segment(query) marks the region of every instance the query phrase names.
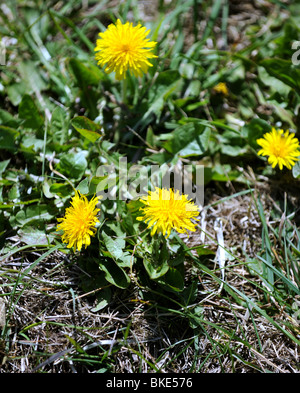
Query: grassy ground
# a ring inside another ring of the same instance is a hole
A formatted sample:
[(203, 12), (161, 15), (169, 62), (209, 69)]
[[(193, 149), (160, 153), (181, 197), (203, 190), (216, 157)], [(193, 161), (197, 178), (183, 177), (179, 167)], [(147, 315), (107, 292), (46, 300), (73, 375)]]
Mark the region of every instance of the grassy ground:
[[(258, 156), (256, 140), (273, 126), (294, 130), (299, 138), (299, 68), (292, 65), (292, 42), (300, 39), (300, 5), (295, 1), (126, 1), (11, 1), (0, 6), (2, 55), (0, 95), (0, 372), (5, 373), (43, 372), (190, 373), (299, 373), (300, 309), (299, 164), (291, 170), (272, 169), (264, 158)], [(97, 174), (99, 163), (117, 163), (120, 156), (127, 157), (129, 167), (135, 163), (148, 167), (155, 164), (173, 169), (186, 165), (204, 165), (205, 199), (198, 230), (189, 236), (172, 234), (168, 241), (168, 252), (159, 248), (143, 225), (135, 220), (139, 204), (134, 201), (103, 201), (100, 216), (101, 226), (90, 247), (78, 253), (65, 248), (56, 232), (57, 218), (62, 217), (73, 193), (72, 186), (89, 195), (94, 193), (101, 179)], [(154, 65), (142, 79), (129, 78), (126, 95), (122, 94), (122, 84), (96, 66), (94, 48), (98, 33), (117, 18), (141, 23), (151, 29), (151, 39), (158, 42)], [(148, 274), (153, 261), (167, 266), (174, 276)], [(220, 82), (226, 83), (228, 92), (219, 92), (214, 88)], [(101, 138), (94, 139), (91, 131), (101, 133)]]

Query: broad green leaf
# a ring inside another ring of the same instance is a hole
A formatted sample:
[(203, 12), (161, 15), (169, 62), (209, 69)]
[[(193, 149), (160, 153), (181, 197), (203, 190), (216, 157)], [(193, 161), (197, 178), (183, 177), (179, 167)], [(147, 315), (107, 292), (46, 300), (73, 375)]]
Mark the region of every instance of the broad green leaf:
[(33, 221), (47, 220), (51, 220), (55, 214), (55, 213), (48, 205), (42, 204), (36, 204), (38, 205), (33, 205), (29, 206), (25, 209), (18, 211), (15, 217), (17, 221), (21, 227), (25, 225), (27, 225)]
[(6, 169), (11, 159), (7, 159), (9, 160), (0, 161), (0, 174), (2, 174)]
[(82, 273), (80, 276), (80, 286), (84, 292), (90, 292), (96, 290), (100, 288), (104, 288), (109, 287), (103, 271), (99, 271), (98, 262), (96, 258), (87, 258), (82, 254), (78, 259), (78, 263), (82, 266), (85, 272), (89, 271), (89, 275)]
[(19, 135), (18, 131), (12, 128), (0, 125), (0, 149), (8, 150), (12, 151), (16, 151), (15, 138)]
[(97, 117), (99, 112), (97, 109), (97, 101), (100, 95), (99, 92), (99, 82), (103, 75), (103, 74), (99, 67), (93, 64), (85, 65), (80, 60), (76, 59), (71, 59), (69, 62), (69, 66), (76, 80), (75, 84), (80, 88), (80, 92), (79, 90), (81, 104), (87, 111), (89, 115), (93, 119)]
[(258, 118), (254, 118), (247, 124), (242, 127), (241, 134), (242, 137), (247, 138), (248, 142), (253, 148), (257, 148), (258, 146), (256, 140), (260, 138), (266, 133), (271, 131), (271, 127), (267, 121)]
[[(244, 147), (232, 144), (233, 145), (225, 144), (221, 144), (221, 150), (222, 154), (223, 154), (234, 157), (243, 155), (244, 154), (247, 152), (247, 148), (245, 145)], [(235, 142), (233, 141), (232, 141), (233, 143)]]
[(292, 173), (294, 178), (299, 178), (300, 176), (300, 161), (297, 161), (293, 167), (292, 169)]
[(208, 167), (204, 167), (204, 183), (206, 184), (210, 182), (211, 181), (216, 181), (225, 182), (235, 180), (241, 176), (241, 173), (237, 170), (232, 170), (230, 166), (231, 165), (216, 165), (212, 168)]
[(86, 178), (82, 180), (76, 188), (77, 190), (81, 192), (81, 194), (85, 194), (85, 195), (89, 193), (89, 180), (90, 179)]
[(56, 143), (63, 145), (66, 141), (68, 133), (69, 121), (69, 115), (67, 111), (62, 108), (58, 106), (53, 110), (53, 112), (51, 117), (50, 128), (50, 132), (53, 138), (53, 142)]
[(42, 189), (45, 196), (45, 197), (51, 199), (49, 198), (54, 198), (55, 195), (54, 194), (50, 192), (50, 189), (52, 182), (50, 178), (45, 178), (42, 185)]
[[(90, 181), (89, 188), (89, 194), (94, 194), (99, 192), (100, 191), (106, 190), (109, 184), (108, 177), (109, 176), (103, 176), (99, 177), (94, 175)], [(106, 182), (106, 184), (104, 185), (102, 184)], [(107, 187), (105, 187), (106, 185)]]
[(260, 66), (264, 67), (269, 74), (277, 78), (289, 86), (295, 89), (300, 93), (300, 70), (293, 65), (291, 60), (285, 60), (278, 58), (274, 58), (270, 59), (266, 59), (262, 60), (259, 64)]
[(156, 279), (166, 274), (170, 267), (168, 262), (170, 257), (167, 244), (163, 238), (163, 245), (158, 240), (154, 242), (153, 246), (152, 255), (146, 254), (143, 259), (144, 266), (151, 279)]
[(75, 58), (71, 58), (69, 61), (69, 65), (76, 79), (77, 83), (79, 87), (84, 88), (89, 85), (93, 85), (98, 86), (102, 76), (101, 70), (96, 66), (92, 64), (87, 65)]
[(12, 201), (20, 198), (20, 193), (19, 184), (14, 184), (10, 189), (8, 193), (8, 200)]
[(22, 99), (19, 106), (19, 117), (24, 120), (25, 120), (23, 126), (27, 128), (38, 129), (44, 124), (44, 120), (31, 96), (27, 94), (25, 94)]
[(6, 90), (9, 99), (14, 106), (18, 106), (20, 103), (22, 99), (22, 98), (26, 92), (28, 93), (27, 87), (24, 81), (22, 80), (18, 83), (13, 83), (7, 86)]
[(37, 71), (37, 65), (36, 61), (28, 60), (26, 61), (20, 62), (20, 64), (18, 64), (18, 69), (22, 77), (25, 81), (28, 87), (31, 87), (32, 91), (40, 91), (46, 88), (47, 87), (47, 83), (41, 75), (42, 75), (40, 71)]
[(143, 127), (149, 124), (154, 114), (155, 116), (159, 117), (162, 111), (164, 104), (166, 100), (172, 93), (177, 87), (180, 81), (180, 73), (176, 70), (168, 70), (160, 73), (156, 80), (154, 84), (149, 91), (149, 102), (148, 108), (144, 114), (141, 120), (137, 123), (136, 127), (139, 126)]
[(270, 75), (264, 67), (259, 66), (258, 69), (258, 74), (259, 78), (264, 85), (269, 87), (272, 91), (277, 92), (285, 97), (287, 97), (288, 93), (291, 91), (291, 87), (286, 84), (277, 78), (273, 76)]
[(123, 289), (127, 288), (130, 283), (130, 280), (124, 269), (117, 265), (112, 259), (108, 260), (108, 259), (101, 258), (98, 262), (98, 263), (100, 270), (104, 271), (105, 275), (105, 279), (110, 283), (118, 287)]
[(167, 261), (161, 261), (161, 262), (153, 260), (151, 257), (145, 257), (143, 260), (144, 266), (147, 272), (151, 279), (157, 279), (165, 274), (166, 274), (169, 269), (169, 266)]
[(168, 70), (160, 73), (156, 80), (154, 85), (153, 86), (149, 91), (149, 100), (152, 104), (153, 103), (160, 98), (166, 98), (173, 92), (176, 87), (177, 84), (180, 79), (180, 75), (178, 71), (174, 70)]
[(190, 305), (193, 301), (194, 302), (197, 296), (198, 290), (198, 286), (196, 281), (193, 281), (190, 285), (183, 289), (183, 290), (180, 295), (181, 298), (186, 306)]
[[(73, 190), (70, 185), (71, 184), (61, 183), (53, 183), (52, 185), (51, 183), (49, 190), (47, 189), (46, 193), (48, 190), (50, 194), (49, 195), (53, 194), (63, 198), (66, 197), (71, 196)], [(46, 196), (48, 197), (47, 194)]]
[(78, 116), (78, 117), (73, 118), (71, 122), (72, 126), (83, 136), (89, 140), (90, 142), (95, 143), (97, 139), (101, 138), (103, 135), (103, 131), (100, 126), (86, 117), (82, 116)]
[(199, 155), (203, 154), (207, 150), (210, 137), (211, 133), (211, 129), (207, 127), (200, 135), (197, 135), (195, 139), (177, 153), (183, 157), (190, 157)]
[(17, 118), (12, 115), (8, 112), (2, 109), (0, 109), (0, 124), (6, 126), (13, 128), (14, 128), (18, 127), (21, 121)]
[(295, 123), (294, 122), (294, 114), (292, 110), (287, 107), (287, 108), (282, 107), (276, 100), (269, 100), (269, 104), (272, 105), (277, 114), (282, 121), (284, 123), (288, 123), (289, 125), (292, 129), (296, 129), (297, 127)]
[(185, 252), (184, 254), (183, 249), (181, 246), (177, 251), (175, 257), (169, 260), (169, 265), (172, 267), (179, 266), (177, 265), (182, 265), (184, 262), (185, 256)]
[(60, 161), (58, 165), (58, 170), (60, 171), (68, 177), (71, 178), (76, 179), (80, 179), (83, 175), (84, 174), (87, 167), (87, 161), (85, 157), (86, 153), (83, 151), (81, 151), (77, 153), (65, 153), (61, 156)]
[(101, 234), (103, 238), (105, 245), (107, 249), (113, 257), (117, 259), (121, 258), (123, 254), (123, 250), (125, 247), (125, 240), (122, 238), (111, 238), (113, 237), (107, 235), (103, 230), (101, 233)]
[(201, 124), (194, 122), (190, 122), (176, 128), (172, 133), (171, 138), (164, 143), (164, 146), (166, 150), (173, 154), (178, 153), (183, 156), (196, 155), (200, 155), (204, 153), (207, 149), (210, 136), (210, 129)]
[(155, 137), (152, 127), (149, 126), (147, 130), (146, 138), (146, 142), (151, 146), (155, 146)]
[(129, 252), (127, 251), (125, 251), (117, 261), (116, 259), (116, 262), (120, 267), (129, 268), (134, 264), (135, 260), (134, 256)]
[(156, 280), (159, 283), (168, 289), (170, 289), (177, 292), (181, 292), (184, 288), (184, 279), (182, 274), (179, 269), (178, 269), (174, 267), (169, 267), (169, 268), (165, 275)]
[(276, 45), (276, 49), (274, 51), (274, 55), (279, 57), (282, 58), (292, 58), (294, 51), (291, 44), (300, 37), (300, 29), (295, 19), (289, 18), (288, 18), (284, 24), (283, 28), (279, 37), (276, 39), (274, 41)]
[(37, 229), (39, 228), (29, 226), (25, 226), (24, 228), (19, 230), (18, 233), (19, 236), (21, 241), (29, 245), (41, 244), (45, 244), (46, 245), (52, 242), (54, 238), (54, 235), (46, 235), (45, 231), (43, 230)]
[(37, 63), (34, 61), (29, 60), (27, 61), (21, 61), (18, 65), (18, 70), (20, 74), (22, 81), (25, 85), (26, 89), (26, 93), (29, 94), (39, 91), (39, 92), (47, 88), (47, 85), (45, 81), (42, 77), (42, 75), (40, 71), (42, 69), (37, 67)]
[(215, 251), (212, 250), (206, 246), (200, 245), (201, 246), (197, 246), (196, 251), (199, 256), (204, 255), (215, 255)]
[(27, 151), (30, 152), (30, 150), (35, 153), (42, 150), (44, 146), (44, 141), (41, 139), (36, 138), (36, 136), (31, 134), (25, 134), (22, 139), (21, 148), (25, 150), (23, 151)]

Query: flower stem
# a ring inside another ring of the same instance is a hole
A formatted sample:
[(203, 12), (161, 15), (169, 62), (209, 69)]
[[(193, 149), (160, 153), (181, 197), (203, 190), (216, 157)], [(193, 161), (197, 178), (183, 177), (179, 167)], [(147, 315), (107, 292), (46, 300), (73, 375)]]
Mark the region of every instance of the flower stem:
[(122, 98), (123, 104), (126, 104), (127, 102), (127, 80), (125, 77), (122, 81)]

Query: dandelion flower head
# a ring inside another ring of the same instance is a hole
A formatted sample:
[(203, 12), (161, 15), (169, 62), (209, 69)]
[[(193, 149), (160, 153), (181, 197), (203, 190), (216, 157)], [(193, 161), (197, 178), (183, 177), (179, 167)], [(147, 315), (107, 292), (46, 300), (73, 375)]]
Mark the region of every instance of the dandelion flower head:
[(93, 197), (89, 202), (86, 197), (76, 190), (71, 202), (71, 206), (66, 209), (65, 216), (62, 218), (57, 218), (60, 223), (57, 227), (58, 230), (63, 230), (62, 241), (67, 244), (68, 248), (74, 247), (74, 251), (80, 251), (84, 244), (85, 248), (91, 244), (91, 236), (95, 236), (96, 230), (95, 226), (99, 221), (96, 215), (100, 209), (95, 207), (99, 201), (97, 197)]
[(229, 94), (227, 86), (224, 82), (222, 82), (218, 83), (215, 87), (214, 85), (213, 89), (216, 93), (220, 93), (224, 95), (224, 96), (228, 96)]
[(258, 139), (257, 142), (262, 148), (257, 154), (264, 156), (269, 156), (268, 159), (269, 165), (270, 163), (274, 169), (278, 163), (278, 166), (281, 171), (285, 165), (290, 170), (297, 160), (299, 159), (297, 158), (300, 154), (299, 147), (299, 141), (295, 137), (293, 133), (289, 133), (289, 131), (277, 130), (272, 127), (272, 131), (264, 134), (262, 138)]
[(146, 205), (139, 210), (143, 211), (144, 216), (138, 217), (136, 220), (148, 222), (148, 228), (152, 227), (151, 233), (152, 237), (156, 232), (161, 233), (167, 238), (170, 234), (172, 229), (176, 230), (179, 233), (185, 233), (189, 230), (194, 232), (196, 224), (191, 221), (199, 219), (195, 218), (199, 215), (198, 206), (194, 204), (191, 200), (188, 200), (188, 196), (184, 194), (181, 195), (177, 189), (174, 193), (173, 189), (168, 190), (164, 188), (161, 189), (156, 187), (155, 191), (149, 191), (147, 196), (143, 197), (140, 201)]
[(118, 19), (116, 24), (110, 24), (105, 32), (98, 33), (100, 38), (97, 40), (95, 50), (96, 51), (95, 58), (100, 66), (106, 65), (105, 72), (108, 73), (115, 72), (115, 76), (117, 80), (126, 79), (126, 71), (129, 70), (134, 76), (138, 77), (147, 72), (148, 68), (152, 66), (148, 59), (154, 58), (158, 57), (152, 52), (156, 44), (154, 41), (150, 41), (145, 37), (149, 34), (149, 30), (139, 24), (134, 27), (129, 21), (124, 24)]

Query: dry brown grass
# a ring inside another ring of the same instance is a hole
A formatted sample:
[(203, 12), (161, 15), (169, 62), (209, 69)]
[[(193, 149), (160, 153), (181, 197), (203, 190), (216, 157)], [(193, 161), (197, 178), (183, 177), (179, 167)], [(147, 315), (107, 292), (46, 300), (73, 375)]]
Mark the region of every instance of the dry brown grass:
[[(260, 314), (236, 302), (225, 291), (220, 291), (219, 284), (201, 271), (196, 271), (199, 278), (199, 292), (191, 307), (197, 306), (204, 323), (205, 332), (198, 327), (192, 327), (190, 321), (183, 314), (172, 312), (172, 307), (164, 311), (156, 301), (142, 301), (142, 290), (133, 283), (128, 290), (113, 289), (113, 297), (105, 308), (96, 312), (91, 311), (96, 304), (96, 292), (88, 295), (81, 290), (81, 276), (90, 274), (82, 270), (75, 257), (70, 258), (58, 250), (43, 260), (19, 283), (12, 297), (14, 283), (20, 273), (30, 266), (42, 253), (35, 249), (13, 255), (0, 263), (1, 297), (10, 316), (6, 340), (1, 342), (1, 372), (8, 373), (36, 372), (40, 371), (53, 373), (92, 372), (102, 367), (99, 360), (103, 359), (103, 367), (117, 373), (156, 372), (198, 372), (215, 373), (226, 372), (248, 373), (258, 372), (299, 373), (299, 347)], [(216, 189), (208, 189), (206, 195), (209, 201), (205, 217), (205, 233), (204, 244), (216, 249), (216, 237), (214, 231), (215, 220), (220, 217), (223, 221), (224, 246), (237, 257), (226, 261), (225, 280), (267, 309), (271, 306), (264, 298), (264, 292), (259, 290), (261, 283), (258, 277), (251, 275), (247, 266), (238, 262), (248, 256), (254, 256), (261, 248), (261, 226), (253, 198), (249, 193), (215, 204), (220, 198)], [(265, 184), (259, 191), (267, 216), (273, 207), (271, 192), (267, 193)], [(269, 299), (273, 312), (273, 318), (280, 323), (288, 319), (283, 310)], [(220, 276), (218, 263), (210, 257), (203, 262)], [(200, 232), (188, 238), (190, 246), (198, 245), (202, 236)], [(195, 266), (187, 261), (187, 280), (195, 274)], [(9, 312), (10, 300), (14, 308), (13, 313)], [(233, 191), (229, 185), (228, 196)], [(96, 365), (88, 360), (99, 361)], [(225, 331), (217, 327), (224, 327)]]

